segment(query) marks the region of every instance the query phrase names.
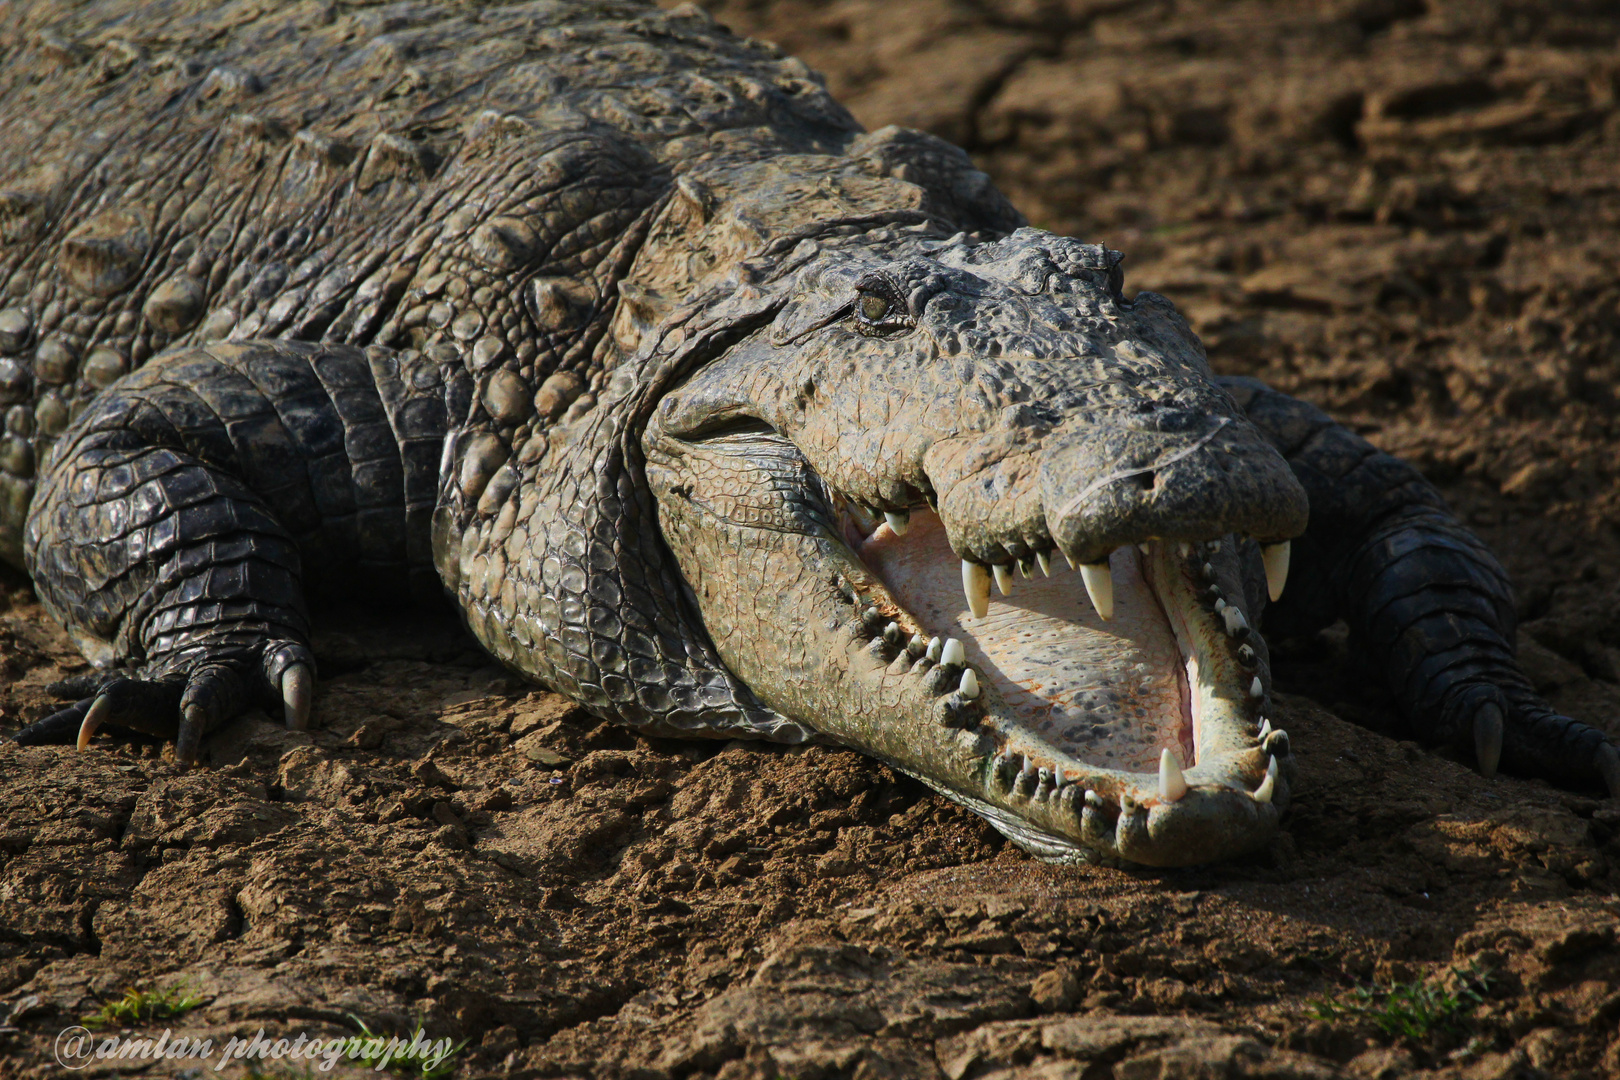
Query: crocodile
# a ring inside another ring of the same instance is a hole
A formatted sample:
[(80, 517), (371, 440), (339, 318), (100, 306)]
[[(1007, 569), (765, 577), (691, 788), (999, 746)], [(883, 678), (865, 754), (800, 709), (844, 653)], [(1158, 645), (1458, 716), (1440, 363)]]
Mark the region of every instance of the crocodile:
[(1500, 767), (1570, 786), (1620, 785), (1620, 756), (1602, 733), (1552, 710), (1514, 661), (1514, 607), (1507, 574), (1421, 475), (1298, 399), (1214, 371), (1191, 328), (1162, 295), (1126, 292), (1120, 253), (1032, 228), (961, 149), (917, 130), (863, 130), (808, 67), (767, 44), (735, 37), (693, 4), (664, 11), (631, 0), (263, 5), (258, 0), (14, 3), (0, 49), (0, 557), (24, 570), (92, 666), (58, 688), (69, 705), (14, 735), (22, 743), (89, 743), (103, 727), (173, 740), (180, 761), (195, 762), (205, 736), (250, 708), (280, 709), (294, 729), (309, 724), (316, 671), (309, 612), (334, 599), (451, 605), (492, 658), (600, 715), (652, 735), (848, 744), (971, 807), (1023, 848), (1050, 861), (1183, 865), (1252, 852), (1274, 836), (1296, 774), (1288, 735), (1271, 724), (1272, 660), (1259, 626), (1299, 636), (1344, 619), (1360, 662), (1382, 675), (1409, 733), (1494, 773)]

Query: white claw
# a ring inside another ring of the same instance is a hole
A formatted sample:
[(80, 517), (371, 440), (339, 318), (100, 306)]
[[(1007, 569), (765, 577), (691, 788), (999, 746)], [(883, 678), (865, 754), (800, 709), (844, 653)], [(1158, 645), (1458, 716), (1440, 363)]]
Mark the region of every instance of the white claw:
[(976, 675), (971, 668), (964, 668), (962, 674), (959, 686), (959, 692), (963, 699), (968, 700), (976, 699), (979, 695), (980, 689)]
[(1252, 681), (1250, 686), (1249, 693), (1252, 698), (1259, 699), (1264, 697), (1264, 691), (1260, 676), (1255, 676)]
[(1475, 715), (1473, 729), (1477, 763), (1480, 773), (1487, 778), (1495, 776), (1500, 762), (1504, 737), (1504, 719), (1500, 708), (1492, 703), (1485, 703)]
[(988, 611), (990, 576), (988, 568), (980, 564), (967, 560), (962, 560), (962, 576), (964, 592), (970, 611), (975, 618), (984, 618)]
[(952, 638), (947, 638), (944, 642), (940, 655), (940, 665), (945, 666), (959, 666), (965, 664), (965, 649), (959, 640)]
[(307, 664), (295, 663), (288, 666), (282, 674), (280, 687), (284, 708), (285, 722), (289, 730), (302, 731), (307, 729), (311, 706), (313, 683), (313, 675)]
[(1289, 569), (1291, 549), (1291, 542), (1286, 541), (1279, 543), (1260, 546), (1267, 584), (1269, 598), (1274, 602), (1280, 599), (1284, 589)]
[(932, 663), (938, 664), (941, 659), (941, 652), (943, 645), (942, 639), (936, 636), (929, 640), (924, 655)]
[(991, 567), (998, 590), (1002, 596), (1009, 595), (1013, 584), (1011, 568), (997, 563)]
[(1112, 618), (1114, 609), (1113, 586), (1109, 565), (1105, 562), (1097, 564), (1082, 564), (1080, 569), (1086, 590), (1091, 601), (1100, 618), (1106, 621)]
[(885, 511), (884, 516), (889, 526), (896, 536), (904, 536), (908, 529), (910, 516), (908, 512), (895, 513)]
[(82, 720), (77, 740), (76, 748), (80, 751), (87, 750), (95, 733), (106, 720), (112, 710), (111, 701), (104, 696), (98, 696)]
[(1051, 573), (1051, 569), (1049, 556), (1044, 552), (1037, 552), (1035, 558), (1043, 576), (1050, 577)]
[(1173, 802), (1180, 800), (1188, 792), (1188, 785), (1178, 763), (1170, 750), (1166, 747), (1161, 754), (1158, 782), (1159, 795), (1164, 801)]

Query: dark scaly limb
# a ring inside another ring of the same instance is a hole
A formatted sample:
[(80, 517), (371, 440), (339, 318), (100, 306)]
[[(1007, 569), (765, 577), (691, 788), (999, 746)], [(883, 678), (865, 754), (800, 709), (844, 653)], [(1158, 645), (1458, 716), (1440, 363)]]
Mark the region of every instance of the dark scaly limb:
[(439, 373), (408, 353), (403, 359), (389, 350), (253, 341), (185, 350), (160, 358), (113, 389), (68, 433), (29, 522), (28, 551), (42, 600), (102, 669), (98, 683), (74, 687), (89, 696), (18, 734), (23, 743), (75, 741), (82, 747), (105, 725), (176, 740), (180, 758), (194, 761), (201, 737), (254, 704), (281, 705), (290, 728), (308, 725), (315, 666), (308, 644), (305, 586), (318, 596), (350, 591), (382, 597), (406, 580), (425, 596), (437, 591), (427, 544), (445, 416)]
[(1309, 530), (1293, 542), (1288, 591), (1267, 613), (1268, 629), (1292, 633), (1311, 633), (1343, 616), (1351, 627), (1352, 642), (1382, 673), (1413, 733), (1428, 744), (1449, 744), (1471, 754), (1484, 775), (1505, 771), (1542, 777), (1562, 785), (1601, 786), (1620, 795), (1620, 755), (1599, 730), (1560, 714), (1536, 693), (1515, 658), (1516, 618), (1508, 576), (1487, 547), (1455, 518), (1438, 492), (1412, 466), (1382, 452), (1312, 406), (1248, 378), (1222, 378), (1221, 383), (1285, 457), (1310, 496)]

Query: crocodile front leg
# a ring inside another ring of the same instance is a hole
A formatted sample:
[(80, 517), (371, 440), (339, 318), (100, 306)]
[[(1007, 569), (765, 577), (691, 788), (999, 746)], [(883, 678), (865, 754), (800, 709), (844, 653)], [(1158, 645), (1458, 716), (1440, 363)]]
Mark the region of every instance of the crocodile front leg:
[(396, 595), (405, 582), (420, 596), (438, 595), (428, 542), (446, 414), (439, 371), (411, 354), (378, 348), (258, 341), (186, 349), (162, 356), (108, 390), (59, 442), (27, 523), (25, 557), (42, 601), (96, 665), (98, 674), (78, 683), (87, 698), (18, 734), (24, 743), (87, 740), (106, 723), (176, 740), (179, 757), (194, 761), (201, 737), (253, 705), (281, 703), (291, 728), (307, 723), (314, 676), (305, 599), (307, 594)]
[(1516, 619), (1508, 576), (1486, 546), (1454, 517), (1437, 491), (1412, 466), (1382, 452), (1311, 406), (1248, 378), (1222, 378), (1221, 383), (1287, 459), (1310, 496), (1310, 523), (1306, 534), (1293, 542), (1293, 567), (1287, 592), (1268, 614), (1268, 623), (1292, 632), (1311, 632), (1343, 617), (1351, 629), (1351, 641), (1383, 675), (1414, 735), (1431, 744), (1450, 744), (1473, 754), (1480, 771), (1492, 776), (1499, 766), (1516, 773), (1542, 777), (1564, 786), (1603, 786), (1620, 795), (1620, 754), (1598, 729), (1561, 715), (1536, 693), (1514, 657)]

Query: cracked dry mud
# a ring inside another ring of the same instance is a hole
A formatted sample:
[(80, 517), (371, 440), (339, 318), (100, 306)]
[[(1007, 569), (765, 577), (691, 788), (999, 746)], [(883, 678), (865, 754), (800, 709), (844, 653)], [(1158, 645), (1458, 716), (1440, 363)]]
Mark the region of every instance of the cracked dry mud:
[[(333, 614), (316, 643), (324, 674), (313, 733), (291, 735), (256, 713), (210, 740), (210, 766), (186, 773), (150, 747), (0, 750), (0, 1077), (56, 1075), (54, 1033), (126, 986), (190, 985), (208, 1002), (176, 1024), (191, 1034), (398, 1028), (421, 1016), (431, 1032), (471, 1040), (459, 1060), (466, 1075), (697, 1077), (1589, 1077), (1620, 1075), (1620, 805), (1507, 777), (1489, 779), (1381, 732), (1391, 716), (1366, 673), (1336, 673), (1334, 635), (1285, 648), (1278, 715), (1300, 758), (1299, 798), (1278, 844), (1245, 862), (1177, 872), (1060, 871), (1028, 859), (967, 812), (848, 750), (642, 740), (498, 673), (447, 621)], [(1539, 688), (1569, 714), (1620, 734), (1620, 19), (1607, 4), (1526, 0), (1276, 0), (1267, 4), (1112, 0), (715, 0), (712, 10), (737, 31), (774, 39), (818, 68), (864, 123), (922, 126), (966, 145), (1035, 223), (1125, 250), (1131, 286), (1167, 292), (1207, 341), (1217, 370), (1255, 375), (1326, 408), (1386, 449), (1419, 463), (1503, 556), (1518, 582), (1522, 652)], [(1463, 1033), (1401, 1042), (1364, 1023), (1315, 1020), (1310, 1003), (1363, 985), (1433, 978), (1470, 963), (1494, 974)], [(0, 579), (0, 725), (10, 731), (51, 708), (41, 687), (81, 663), (15, 575)]]

